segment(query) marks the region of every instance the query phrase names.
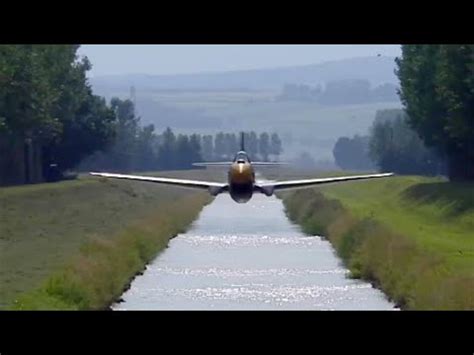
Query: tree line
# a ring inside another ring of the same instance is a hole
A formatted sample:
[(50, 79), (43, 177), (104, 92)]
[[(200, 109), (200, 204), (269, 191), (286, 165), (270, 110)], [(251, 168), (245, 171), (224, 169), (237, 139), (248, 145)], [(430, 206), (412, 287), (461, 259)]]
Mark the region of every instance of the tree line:
[(406, 112), (401, 109), (378, 110), (369, 133), (364, 136), (356, 135), (352, 137), (340, 137), (334, 146), (333, 153), (337, 165), (343, 169), (350, 170), (370, 170), (376, 167), (385, 172), (389, 171), (402, 174), (439, 175), (446, 172), (444, 159), (433, 149), (427, 148), (414, 129), (410, 127)]
[(397, 90), (396, 84), (386, 83), (373, 88), (368, 80), (360, 79), (351, 79), (349, 80), (341, 80), (328, 82), (324, 88), (320, 85), (313, 86), (301, 84), (288, 84), (284, 85), (282, 93), (276, 98), (281, 101), (303, 101), (316, 102), (322, 104), (333, 105), (356, 104), (375, 102), (381, 102), (398, 101)]
[(451, 180), (474, 180), (474, 45), (402, 45), (402, 57), (397, 59), (397, 72), (401, 85), (400, 96), (407, 113), (407, 121), (411, 128), (415, 130), (426, 146), (434, 150), (445, 159), (447, 166), (447, 174)]
[(407, 174), (447, 175), (450, 180), (474, 180), (474, 45), (403, 45), (402, 50), (402, 57), (396, 59), (397, 71), (401, 86), (399, 94), (405, 109), (401, 110), (386, 110), (378, 111), (368, 137), (341, 137), (337, 142), (333, 151), (336, 162), (340, 167), (350, 169), (366, 169), (371, 166), (366, 164), (368, 158), (381, 170)]
[(78, 164), (84, 157), (105, 146), (114, 137), (113, 126), (115, 119), (113, 110), (102, 97), (94, 95), (87, 82), (86, 73), (92, 66), (86, 58), (79, 58), (77, 52), (79, 45), (1, 45), (0, 50), (0, 184), (17, 184), (38, 182), (51, 179), (58, 171), (64, 171)]
[[(187, 134), (176, 134), (169, 126), (161, 134), (157, 132), (152, 124), (141, 127), (139, 123), (140, 119), (134, 115), (133, 103), (129, 100), (122, 100), (114, 98), (111, 106), (117, 110), (117, 124), (116, 137), (111, 145), (102, 150), (96, 152), (84, 160), (78, 168), (82, 171), (98, 170), (117, 171), (144, 171), (189, 169), (193, 167), (192, 163), (200, 161), (230, 161), (240, 149), (240, 134), (220, 132), (214, 135)], [(270, 134), (265, 132), (258, 135), (254, 132), (244, 133), (245, 139), (245, 147), (251, 157), (260, 157), (264, 160), (268, 160), (271, 155), (277, 158), (282, 151), (281, 141), (277, 133)]]
[[(268, 134), (266, 131), (259, 134), (253, 131), (244, 133), (244, 137), (245, 149), (251, 160), (255, 160), (268, 161), (272, 158), (277, 160), (283, 151), (281, 139), (277, 133)], [(228, 160), (232, 159), (235, 153), (240, 150), (240, 134), (219, 132), (214, 137), (211, 135), (205, 135), (202, 137), (203, 159), (210, 161)]]
[[(87, 58), (78, 56), (79, 45), (1, 45), (0, 50), (0, 185), (22, 184), (56, 180), (64, 178), (64, 173), (72, 169), (94, 169), (122, 171), (137, 171), (190, 168), (192, 161), (230, 159), (239, 147), (237, 134), (220, 132), (214, 136), (208, 136), (175, 134), (170, 128), (159, 134), (152, 125), (141, 126), (140, 118), (136, 117), (133, 102), (114, 98), (108, 103), (104, 98), (94, 94), (87, 79), (87, 73), (92, 67)], [(267, 160), (272, 156), (277, 158), (282, 150), (280, 138), (275, 134), (251, 132), (247, 134), (248, 147), (252, 156)]]

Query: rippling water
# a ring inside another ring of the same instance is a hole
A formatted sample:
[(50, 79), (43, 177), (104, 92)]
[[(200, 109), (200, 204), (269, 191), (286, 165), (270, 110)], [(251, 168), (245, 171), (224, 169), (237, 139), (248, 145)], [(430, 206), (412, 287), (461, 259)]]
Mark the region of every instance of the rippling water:
[(368, 283), (347, 278), (348, 271), (343, 267), (329, 243), (316, 236), (306, 236), (286, 218), (282, 202), (276, 198), (256, 195), (246, 204), (236, 204), (228, 195), (220, 195), (209, 205), (205, 207), (189, 231), (171, 240), (169, 247), (150, 264), (144, 274), (136, 278), (129, 289), (122, 297), (124, 302), (114, 305), (113, 309), (121, 310), (134, 309), (147, 310), (170, 309), (183, 310), (236, 309), (255, 310), (272, 309), (277, 310), (292, 309), (321, 310), (394, 309), (393, 304), (387, 301), (383, 294)]

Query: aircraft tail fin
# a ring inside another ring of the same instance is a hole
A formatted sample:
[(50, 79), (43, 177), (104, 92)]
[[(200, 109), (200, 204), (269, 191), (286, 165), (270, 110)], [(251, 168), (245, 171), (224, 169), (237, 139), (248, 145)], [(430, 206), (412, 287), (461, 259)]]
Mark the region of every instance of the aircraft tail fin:
[(241, 151), (245, 151), (245, 147), (244, 140), (245, 135), (244, 132), (241, 132), (241, 144), (240, 149)]

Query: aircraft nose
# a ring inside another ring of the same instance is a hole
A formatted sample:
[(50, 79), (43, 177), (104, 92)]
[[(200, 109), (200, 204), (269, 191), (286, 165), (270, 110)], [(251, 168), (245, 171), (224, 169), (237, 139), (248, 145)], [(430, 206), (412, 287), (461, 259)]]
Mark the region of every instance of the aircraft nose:
[(252, 177), (251, 170), (248, 164), (242, 163), (244, 164), (237, 163), (232, 166), (230, 173), (231, 179), (233, 183), (249, 183)]

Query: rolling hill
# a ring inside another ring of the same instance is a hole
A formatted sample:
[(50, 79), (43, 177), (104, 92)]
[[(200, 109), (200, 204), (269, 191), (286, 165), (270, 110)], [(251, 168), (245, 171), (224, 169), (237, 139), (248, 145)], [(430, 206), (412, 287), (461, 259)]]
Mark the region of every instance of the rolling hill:
[(363, 57), (332, 61), (311, 65), (249, 70), (239, 71), (197, 73), (193, 74), (162, 75), (131, 74), (93, 77), (90, 81), (95, 91), (101, 95), (105, 95), (109, 91), (128, 90), (132, 85), (144, 91), (153, 90), (222, 90), (229, 89), (233, 90), (240, 89), (254, 90), (271, 89), (280, 89), (284, 84), (291, 83), (314, 85), (336, 80), (355, 79), (367, 79), (374, 86), (386, 83), (398, 84), (398, 79), (394, 73), (395, 67), (394, 57)]

